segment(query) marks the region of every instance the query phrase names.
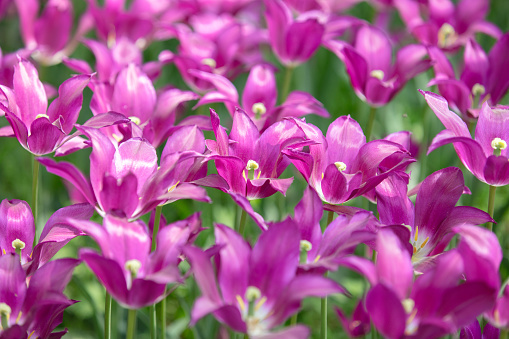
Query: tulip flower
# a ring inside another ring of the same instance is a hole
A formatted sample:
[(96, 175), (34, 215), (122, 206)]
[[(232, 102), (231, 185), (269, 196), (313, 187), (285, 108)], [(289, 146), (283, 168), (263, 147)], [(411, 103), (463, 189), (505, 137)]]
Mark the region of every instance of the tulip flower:
[(394, 171), (404, 169), (409, 164), (414, 161), (404, 147), (396, 143), (386, 140), (376, 140), (366, 143), (366, 139), (359, 124), (349, 116), (342, 116), (335, 120), (329, 127), (325, 138), (317, 127), (298, 120), (294, 120), (302, 129), (306, 135), (314, 144), (309, 145), (309, 152), (304, 152), (295, 148), (284, 151), (290, 158), (294, 165), (304, 177), (311, 187), (313, 187), (323, 201), (332, 204), (339, 204), (369, 192)]
[(173, 227), (166, 227), (161, 229), (157, 237), (157, 250), (151, 253), (151, 239), (145, 224), (140, 221), (129, 222), (125, 219), (106, 214), (102, 226), (89, 221), (71, 222), (74, 227), (84, 232), (95, 240), (101, 249), (102, 255), (91, 249), (81, 249), (78, 256), (87, 264), (107, 290), (122, 306), (132, 309), (148, 306), (162, 300), (165, 296), (166, 284), (180, 282), (180, 274), (177, 266), (179, 262), (180, 248), (187, 242), (190, 232), (187, 228), (181, 229), (176, 234)]
[[(394, 5), (398, 10), (409, 31), (423, 44), (435, 46), (448, 50), (453, 49), (465, 44), (475, 33), (480, 32), (487, 34), (495, 38), (499, 38), (502, 34), (499, 28), (495, 25), (485, 20), (490, 4), (489, 0), (462, 0), (456, 3), (450, 0), (434, 1), (428, 1), (423, 4), (417, 1), (409, 0), (393, 0)], [(426, 18), (421, 15), (421, 13), (427, 13)]]
[(336, 283), (322, 276), (313, 274), (296, 275), (299, 261), (299, 234), (293, 225), (275, 225), (262, 234), (253, 248), (237, 233), (224, 225), (215, 225), (216, 243), (221, 247), (217, 256), (218, 269), (217, 282), (213, 267), (206, 254), (197, 248), (187, 247), (184, 252), (191, 264), (198, 285), (203, 295), (196, 301), (191, 314), (192, 324), (211, 312), (221, 322), (226, 324), (236, 331), (246, 333), (252, 338), (263, 338), (267, 335), (276, 338), (307, 338), (309, 330), (301, 325), (289, 327), (274, 333), (273, 329), (282, 323), (294, 313), (298, 311), (302, 299), (309, 296), (321, 297), (334, 293), (345, 292)]
[(398, 50), (394, 64), (392, 62), (392, 48), (390, 40), (382, 30), (373, 26), (365, 25), (358, 30), (355, 39), (354, 45), (335, 40), (328, 40), (323, 44), (339, 57), (344, 63), (353, 88), (359, 98), (374, 107), (382, 106), (386, 104), (403, 88), (407, 81), (429, 68), (431, 64), (430, 59), (423, 59), (427, 54), (427, 49), (422, 45), (408, 45)]
[(493, 221), (489, 214), (476, 208), (468, 206), (455, 206), (465, 189), (463, 175), (460, 169), (454, 167), (450, 167), (435, 172), (430, 175), (420, 184), (414, 206), (407, 195), (408, 178), (398, 175), (394, 175), (386, 179), (375, 188), (378, 208), (381, 223), (387, 225), (404, 225), (410, 228), (410, 242), (412, 246), (412, 254), (411, 258), (414, 268), (418, 271), (428, 264), (434, 261), (438, 255), (442, 253), (454, 235), (453, 227), (466, 223), (477, 225)]
[(294, 67), (308, 60), (315, 52), (320, 47), (325, 29), (324, 25), (318, 11), (304, 13), (295, 19), (290, 10), (282, 0), (274, 0), (272, 1), (264, 1), (266, 8), (266, 17), (271, 47), (280, 61), (286, 66)]
[(488, 54), (472, 39), (468, 40), (465, 47), (464, 58), (464, 66), (461, 74), (460, 79), (456, 79), (455, 73), (453, 68), (443, 51), (435, 47), (429, 47), (430, 58), (434, 61), (435, 77), (428, 85), (437, 85), (440, 92), (453, 108), (459, 111), (465, 118), (478, 118), (479, 112), (483, 102), (487, 101), (491, 106), (496, 105), (503, 98), (509, 87), (509, 75), (506, 71), (509, 66), (504, 56), (509, 49), (509, 34), (504, 34), (497, 41)]
[(107, 213), (113, 213), (135, 219), (152, 210), (158, 205), (167, 203), (180, 199), (190, 198), (205, 201), (210, 201), (204, 189), (188, 182), (205, 177), (205, 168), (201, 160), (205, 146), (205, 141), (201, 132), (194, 126), (184, 126), (168, 140), (163, 152), (159, 169), (156, 149), (145, 140), (138, 138), (132, 138), (117, 145), (99, 130), (79, 125), (80, 130), (89, 136), (93, 148), (90, 158), (90, 181), (72, 164), (65, 162), (57, 163), (51, 159), (45, 158), (38, 158), (39, 162), (45, 166), (49, 172), (58, 175), (67, 180), (76, 187), (86, 200), (103, 216)]
[(9, 254), (0, 256), (0, 270), (2, 277), (0, 284), (0, 315), (2, 326), (0, 337), (5, 338), (26, 338), (32, 336), (39, 338), (59, 338), (67, 332), (66, 330), (55, 333), (51, 332), (61, 323), (64, 310), (76, 302), (68, 299), (62, 292), (71, 279), (73, 270), (81, 261), (74, 259), (60, 259), (53, 261), (38, 269), (28, 282), (18, 255)]
[(56, 211), (49, 219), (42, 231), (41, 236), (37, 244), (33, 244), (35, 234), (34, 219), (30, 207), (25, 201), (4, 199), (0, 205), (0, 252), (2, 255), (11, 254), (18, 254), (20, 260), (28, 276), (45, 264), (64, 246), (72, 239), (77, 236), (83, 234), (72, 229), (66, 221), (67, 218), (72, 218), (80, 220), (87, 220), (93, 215), (93, 208), (88, 204), (79, 204), (62, 208)]
[(267, 197), (278, 192), (284, 194), (292, 182), (293, 178), (278, 179), (288, 164), (281, 152), (284, 148), (302, 144), (306, 139), (304, 133), (296, 123), (291, 120), (285, 120), (275, 124), (260, 134), (258, 129), (244, 111), (238, 108), (234, 116), (233, 124), (229, 137), (226, 133), (225, 128), (220, 125), (219, 117), (215, 111), (210, 109), (211, 119), (216, 141), (207, 140), (207, 147), (212, 153), (210, 157), (215, 160), (218, 173), (227, 183), (229, 187), (221, 187), (223, 191), (245, 197), (249, 200)]
[(492, 108), (485, 102), (480, 111), (475, 133), (475, 139), (472, 138), (465, 122), (448, 108), (448, 102), (442, 97), (430, 92), (420, 91), (424, 96), (428, 104), (446, 128), (434, 138), (429, 148), (428, 153), (446, 144), (452, 143), (463, 165), (479, 180), (493, 186), (506, 186), (509, 182), (509, 166), (507, 144), (509, 137), (509, 132), (507, 128), (509, 121), (509, 110), (503, 107), (496, 107)]
[(298, 117), (313, 113), (325, 117), (329, 116), (328, 112), (324, 109), (322, 104), (306, 92), (298, 91), (291, 92), (286, 99), (280, 106), (276, 106), (277, 96), (278, 94), (274, 72), (271, 66), (264, 64), (260, 64), (252, 67), (243, 92), (242, 100), (243, 106), (239, 101), (239, 96), (237, 90), (233, 84), (223, 76), (196, 70), (190, 70), (189, 73), (200, 79), (211, 82), (217, 90), (206, 93), (199, 101), (195, 107), (216, 102), (223, 102), (233, 117), (236, 107), (244, 107), (245, 112), (257, 126), (260, 131), (263, 131), (278, 121), (282, 120), (286, 117)]

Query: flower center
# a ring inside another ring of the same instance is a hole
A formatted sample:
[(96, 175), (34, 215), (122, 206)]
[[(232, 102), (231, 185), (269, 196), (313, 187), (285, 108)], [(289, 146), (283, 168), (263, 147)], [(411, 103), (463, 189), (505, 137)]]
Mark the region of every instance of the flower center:
[(442, 48), (451, 46), (456, 40), (457, 39), (457, 35), (453, 26), (448, 23), (444, 23), (439, 30), (438, 35), (438, 45)]
[[(246, 169), (248, 172), (248, 176), (246, 179), (246, 175), (244, 171), (242, 173), (243, 178), (247, 181), (247, 178), (251, 179), (249, 180), (254, 180), (255, 175), (254, 174), (255, 170), (257, 170), (259, 169), (259, 165), (256, 161), (252, 160), (250, 160), (247, 162)], [(259, 171), (257, 177), (255, 178), (259, 179), (261, 174), (261, 171)]]
[(140, 261), (135, 259), (133, 259), (126, 261), (125, 266), (125, 267), (131, 274), (132, 279), (134, 280), (136, 277), (141, 267), (141, 263)]
[(22, 240), (18, 239), (14, 239), (16, 240), (12, 241), (12, 246), (17, 254), (21, 257), (21, 251), (25, 248), (25, 244)]
[(342, 172), (346, 170), (347, 166), (344, 162), (341, 162), (339, 161), (334, 163), (334, 165), (337, 167), (338, 171)]
[(373, 70), (370, 72), (370, 76), (378, 79), (382, 81), (384, 78), (384, 71), (380, 70)]
[(312, 249), (312, 245), (309, 241), (305, 240), (301, 240), (300, 243), (300, 257), (299, 262), (300, 264), (304, 264), (307, 262), (308, 256), (308, 252)]
[(132, 116), (128, 118), (130, 119), (130, 120), (137, 125), (140, 125), (141, 124), (141, 120), (137, 117), (136, 116)]
[(205, 58), (201, 60), (201, 63), (204, 65), (206, 65), (212, 68), (216, 68), (217, 64), (215, 60), (211, 58)]
[(424, 239), (426, 240), (422, 241), (419, 241), (418, 234), (418, 226), (416, 226), (416, 229), (413, 244), (412, 242), (413, 248), (413, 254), (412, 259), (414, 262), (414, 256), (418, 255), (421, 250), (425, 247), (429, 240), (429, 236)]
[(267, 110), (264, 104), (260, 102), (258, 102), (254, 104), (253, 103), (252, 110), (255, 114), (255, 118), (258, 119), (260, 119), (261, 115), (265, 114)]
[(503, 150), (507, 147), (507, 143), (503, 139), (496, 137), (491, 142), (491, 147), (492, 147), (494, 151), (493, 152), (494, 155), (499, 156), (501, 155), (501, 150)]
[(38, 114), (35, 119), (44, 118), (48, 119), (49, 121), (49, 116), (47, 114), (41, 113), (42, 114)]

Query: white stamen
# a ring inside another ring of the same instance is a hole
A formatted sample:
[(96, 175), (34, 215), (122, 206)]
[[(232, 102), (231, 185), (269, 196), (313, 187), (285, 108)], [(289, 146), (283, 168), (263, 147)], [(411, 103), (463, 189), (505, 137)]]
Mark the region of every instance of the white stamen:
[(372, 70), (370, 73), (371, 77), (378, 78), (376, 79), (383, 80), (384, 78), (384, 71), (380, 70)]
[(300, 250), (303, 251), (309, 252), (312, 248), (312, 244), (309, 241), (305, 240), (301, 240), (300, 243)]
[(266, 113), (267, 110), (264, 104), (260, 102), (258, 102), (254, 104), (253, 103), (252, 110), (255, 114), (257, 118), (258, 117)]
[(21, 250), (25, 248), (25, 243), (19, 239), (14, 239), (16, 240), (12, 241), (12, 247), (16, 250)]
[(215, 60), (211, 58), (205, 58), (201, 60), (201, 62), (202, 64), (210, 66), (212, 68), (216, 68), (217, 64)]
[(496, 137), (498, 138), (494, 138), (491, 143), (491, 147), (495, 150), (502, 150), (506, 148), (507, 147), (507, 143), (503, 139)]
[(476, 83), (472, 88), (472, 94), (475, 96), (479, 96), (483, 95), (486, 91), (484, 86), (478, 83)]
[(140, 268), (141, 268), (141, 263), (140, 261), (135, 259), (130, 259), (132, 260), (128, 260), (125, 264), (125, 268), (131, 273), (133, 277), (136, 277)]
[(249, 170), (257, 170), (259, 168), (259, 164), (255, 161), (254, 160), (250, 160), (247, 162), (246, 169)]
[(246, 293), (245, 295), (248, 302), (251, 302), (261, 297), (261, 292), (258, 288), (253, 286), (249, 286), (246, 291)]
[(339, 161), (334, 163), (334, 165), (337, 167), (338, 171), (342, 172), (346, 170), (347, 166), (344, 162), (341, 162)]

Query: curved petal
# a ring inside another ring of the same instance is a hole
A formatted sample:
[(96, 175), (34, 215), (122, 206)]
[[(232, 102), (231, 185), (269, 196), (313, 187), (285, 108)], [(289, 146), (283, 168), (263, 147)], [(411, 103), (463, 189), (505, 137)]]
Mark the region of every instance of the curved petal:
[(60, 142), (65, 135), (59, 128), (49, 122), (51, 121), (44, 117), (40, 117), (32, 122), (30, 129), (31, 134), (28, 137), (27, 143), (30, 150), (33, 154), (38, 155), (42, 155), (51, 153), (58, 147)]
[(406, 316), (405, 311), (398, 296), (391, 290), (382, 284), (378, 284), (371, 289), (367, 294), (366, 299), (366, 309), (370, 316), (377, 330), (389, 339), (397, 339), (403, 336), (405, 330)]
[(25, 245), (21, 252), (21, 258), (22, 264), (26, 262), (32, 252), (32, 247), (34, 239), (35, 227), (34, 220), (30, 206), (25, 201), (17, 200), (11, 200), (3, 199), (0, 205), (0, 248), (4, 253), (15, 253), (13, 246), (13, 242), (17, 239), (21, 240)]
[(38, 73), (35, 67), (27, 60), (19, 58), (19, 62), (14, 67), (13, 85), (16, 102), (19, 108), (20, 118), (25, 124), (27, 126), (29, 126), (38, 114), (46, 114), (47, 108), (47, 97), (42, 83), (39, 79)]
[(508, 159), (504, 156), (498, 156), (491, 155), (487, 160), (484, 169), (484, 178), (486, 182), (490, 185), (495, 186), (504, 186), (509, 184), (509, 163)]
[(348, 115), (340, 117), (330, 124), (326, 133), (328, 160), (331, 163), (338, 161), (342, 162), (347, 165), (347, 173), (351, 173), (348, 168), (353, 164), (353, 160), (356, 158), (360, 148), (366, 143), (366, 138), (359, 124)]
[[(481, 108), (475, 132), (475, 139), (482, 147), (487, 157), (494, 153), (491, 144), (494, 138), (499, 138), (509, 143), (509, 136), (509, 108), (491, 108), (486, 101)], [(500, 151), (503, 156), (509, 156), (509, 150), (505, 149)]]

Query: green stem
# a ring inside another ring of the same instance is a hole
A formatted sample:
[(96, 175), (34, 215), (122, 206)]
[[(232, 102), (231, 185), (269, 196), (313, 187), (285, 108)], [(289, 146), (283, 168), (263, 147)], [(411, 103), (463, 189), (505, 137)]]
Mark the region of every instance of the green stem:
[[(321, 329), (320, 338), (322, 339), (326, 339), (327, 337), (327, 297), (323, 297), (325, 298), (321, 298)], [(325, 276), (327, 276), (327, 272), (326, 271)]]
[(162, 211), (162, 207), (161, 205), (157, 205), (155, 215), (153, 228), (152, 243), (151, 250), (152, 252), (156, 250), (157, 242), (156, 243), (157, 235), (159, 230), (160, 222)]
[(36, 228), (37, 223), (38, 213), (38, 186), (39, 168), (39, 164), (34, 155), (33, 162), (33, 171), (32, 194), (32, 204), (34, 219), (34, 236), (33, 246), (34, 248), (37, 243), (37, 226)]
[(239, 226), (239, 232), (243, 237), (246, 222), (247, 218), (247, 214), (245, 210), (243, 209), (242, 209), (240, 221)]
[[(493, 218), (495, 203), (496, 186), (492, 186), (490, 185), (489, 191), (488, 210), (489, 215)], [(493, 228), (493, 224), (492, 222), (488, 222), (490, 223), (487, 223), (487, 227), (491, 232)]]
[(128, 312), (127, 332), (127, 334), (126, 339), (133, 339), (135, 338), (136, 328), (136, 316), (137, 310), (135, 309), (129, 309)]
[(366, 139), (367, 141), (371, 141), (371, 136), (374, 124), (376, 113), (376, 107), (371, 106), (370, 109), (370, 113), (367, 127), (365, 135), (366, 135)]
[(106, 291), (105, 301), (105, 305), (104, 326), (104, 338), (107, 339), (111, 339), (111, 324), (112, 326), (111, 318), (112, 302), (111, 295), (107, 292)]
[(149, 305), (150, 323), (150, 338), (152, 339), (156, 339), (157, 337), (157, 322), (156, 309), (156, 305), (154, 304), (150, 306)]
[(327, 224), (327, 226), (333, 221), (334, 217), (334, 212), (332, 211), (328, 211)]
[(507, 339), (508, 337), (508, 335), (509, 331), (504, 329), (501, 329), (500, 334), (500, 339)]
[(298, 312), (294, 314), (291, 318), (290, 322), (290, 326), (293, 326), (297, 324), (298, 316)]
[(290, 91), (291, 80), (292, 78), (294, 67), (290, 66), (285, 67), (285, 72), (283, 81), (283, 85), (281, 95), (281, 102), (285, 101)]
[(166, 337), (166, 298), (165, 298), (158, 304), (159, 306), (159, 310), (158, 308), (159, 314), (159, 318), (158, 316), (160, 330), (161, 338), (161, 339), (165, 339)]

